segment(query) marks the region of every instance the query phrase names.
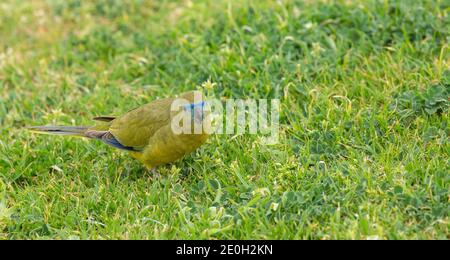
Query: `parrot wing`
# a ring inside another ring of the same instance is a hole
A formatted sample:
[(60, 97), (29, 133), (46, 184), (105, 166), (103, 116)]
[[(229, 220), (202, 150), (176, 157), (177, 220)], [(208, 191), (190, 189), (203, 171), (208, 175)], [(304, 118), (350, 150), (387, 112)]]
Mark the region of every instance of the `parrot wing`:
[(143, 147), (147, 146), (150, 139), (160, 128), (170, 123), (170, 108), (173, 98), (164, 99), (156, 100), (148, 104), (130, 111), (124, 115), (116, 118), (110, 122), (109, 132), (118, 140), (118, 142), (127, 147)]

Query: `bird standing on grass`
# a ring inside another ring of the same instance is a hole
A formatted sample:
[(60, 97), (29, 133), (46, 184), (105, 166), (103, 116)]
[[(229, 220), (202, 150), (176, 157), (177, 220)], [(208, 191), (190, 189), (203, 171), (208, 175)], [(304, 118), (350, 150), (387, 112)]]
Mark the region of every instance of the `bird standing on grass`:
[[(173, 162), (192, 152), (206, 142), (208, 135), (203, 126), (210, 123), (209, 113), (206, 111), (204, 97), (202, 93), (198, 91), (192, 91), (181, 94), (178, 98), (168, 98), (156, 100), (143, 106), (132, 110), (120, 117), (108, 116), (97, 117), (93, 119), (100, 122), (94, 126), (89, 127), (67, 126), (37, 126), (28, 128), (34, 132), (49, 134), (76, 136), (99, 140), (109, 145), (122, 150), (128, 151), (130, 155), (138, 160), (145, 165), (148, 170), (154, 171), (157, 166)], [(174, 118), (182, 118), (187, 115), (191, 131), (177, 132), (173, 131)], [(173, 106), (177, 100), (180, 108), (177, 112)], [(198, 132), (193, 131), (195, 127), (200, 127), (202, 131)]]

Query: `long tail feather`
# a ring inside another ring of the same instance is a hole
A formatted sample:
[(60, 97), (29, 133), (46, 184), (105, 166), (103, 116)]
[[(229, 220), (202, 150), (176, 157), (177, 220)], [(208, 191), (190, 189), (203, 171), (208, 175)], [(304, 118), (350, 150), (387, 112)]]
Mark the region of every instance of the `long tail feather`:
[(89, 127), (67, 126), (35, 126), (27, 128), (31, 131), (42, 134), (58, 135), (75, 136), (84, 137), (99, 140), (106, 144), (122, 150), (133, 151), (141, 151), (141, 148), (129, 147), (121, 144), (109, 131), (105, 131), (89, 130)]
[(61, 135), (80, 136), (85, 136), (85, 134), (88, 129), (88, 127), (78, 126), (35, 126), (27, 128), (30, 130), (30, 131), (43, 134)]

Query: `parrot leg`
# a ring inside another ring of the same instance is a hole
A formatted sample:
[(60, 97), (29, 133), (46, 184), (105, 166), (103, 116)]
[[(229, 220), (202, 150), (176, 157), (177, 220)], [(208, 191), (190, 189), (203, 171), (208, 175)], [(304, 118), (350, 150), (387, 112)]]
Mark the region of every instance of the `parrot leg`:
[(154, 167), (149, 170), (149, 171), (152, 175), (153, 176), (154, 176), (158, 179), (162, 178), (161, 177), (160, 173), (156, 170), (156, 167)]
[(143, 161), (143, 163), (147, 169), (149, 174), (153, 177), (151, 178), (156, 177), (158, 179), (162, 178), (161, 177), (161, 176), (157, 170), (156, 168), (158, 167), (152, 165), (149, 163), (145, 161)]

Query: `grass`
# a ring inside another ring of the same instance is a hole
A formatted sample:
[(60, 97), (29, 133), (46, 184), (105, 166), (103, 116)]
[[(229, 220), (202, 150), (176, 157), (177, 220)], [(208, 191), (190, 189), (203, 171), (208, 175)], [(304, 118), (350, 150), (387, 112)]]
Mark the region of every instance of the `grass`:
[[(158, 1), (74, 0), (2, 0), (0, 7), (0, 238), (7, 239), (375, 239), (446, 239), (450, 238), (449, 109), (450, 75), (450, 6), (448, 1), (362, 1)], [(93, 116), (119, 114), (152, 100), (197, 88), (207, 88), (215, 96), (241, 98), (281, 98), (280, 144), (266, 146), (255, 135), (213, 136), (201, 149), (174, 164), (159, 168), (163, 178), (155, 179), (126, 154), (96, 142), (77, 139), (33, 135), (24, 130), (24, 126), (49, 124), (89, 125)]]

